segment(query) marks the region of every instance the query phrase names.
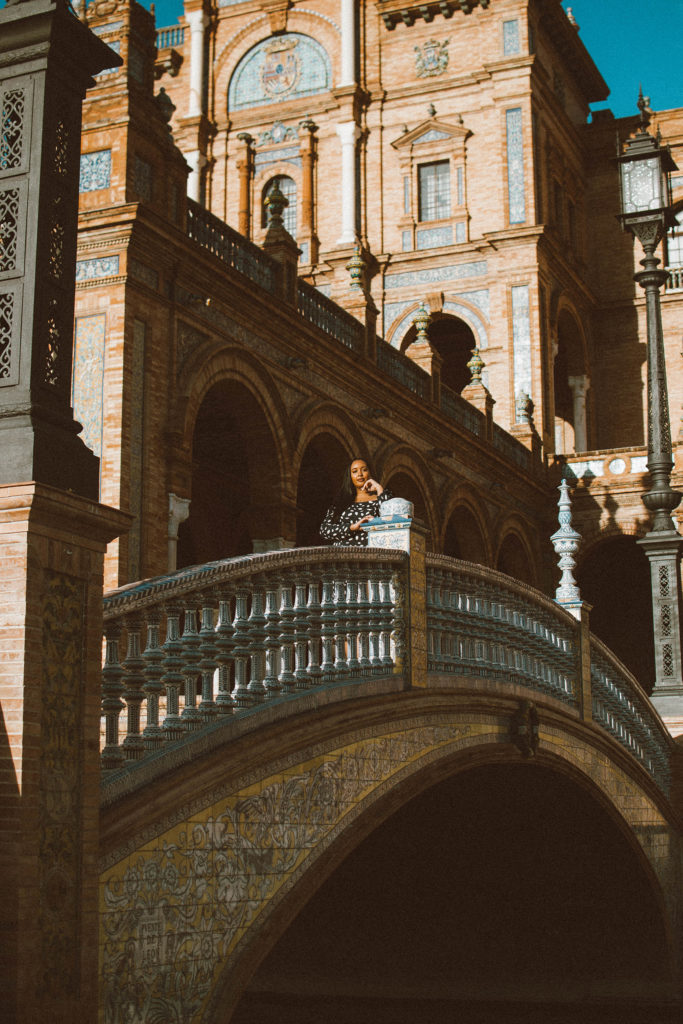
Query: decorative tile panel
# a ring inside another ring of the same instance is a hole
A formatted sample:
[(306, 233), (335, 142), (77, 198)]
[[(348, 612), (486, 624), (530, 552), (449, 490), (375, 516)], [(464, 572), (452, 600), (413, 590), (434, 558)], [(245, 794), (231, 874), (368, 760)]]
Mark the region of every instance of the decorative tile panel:
[(511, 287), (513, 342), (514, 393), (516, 397), (522, 391), (531, 397), (532, 393), (531, 368), (531, 347), (529, 293), (529, 285), (520, 285)]
[(490, 294), (488, 289), (482, 289), (459, 293), (459, 297), (480, 309), (486, 318), (490, 320)]
[(119, 274), (119, 255), (110, 256), (85, 260), (77, 261), (76, 266), (76, 282), (94, 279), (115, 276)]
[(157, 271), (138, 260), (133, 257), (129, 257), (128, 264), (128, 272), (132, 277), (146, 284), (155, 291), (158, 287), (159, 281), (159, 275)]
[(509, 224), (525, 223), (526, 218), (525, 203), (524, 162), (522, 126), (522, 111), (520, 107), (506, 110), (507, 156), (508, 190)]
[(402, 232), (402, 251), (408, 251), (412, 250), (412, 230), (406, 230)]
[(520, 46), (519, 23), (517, 19), (503, 22), (503, 52), (505, 56), (512, 56), (520, 53)]
[[(116, 54), (120, 56), (121, 43), (120, 40), (114, 40), (112, 41), (107, 41), (107, 44), (111, 50), (113, 50)], [(97, 74), (96, 78), (101, 78), (116, 73), (119, 69), (119, 67), (111, 67), (113, 68), (105, 69)]]
[(232, 76), (228, 93), (228, 106), (231, 111), (327, 91), (332, 85), (331, 63), (328, 54), (316, 40), (298, 33), (289, 33), (281, 36), (272, 37), (257, 44), (241, 60)]
[(140, 200), (147, 202), (152, 200), (153, 174), (152, 167), (147, 161), (136, 155), (134, 161), (134, 188)]
[(460, 221), (455, 224), (455, 237), (456, 243), (463, 243), (467, 241), (467, 230), (465, 221)]
[(75, 417), (83, 426), (82, 438), (87, 446), (100, 458), (102, 451), (103, 429), (103, 394), (106, 332), (106, 315), (102, 313), (83, 317), (77, 317), (75, 321), (72, 402)]
[(79, 191), (82, 193), (109, 188), (111, 183), (111, 150), (107, 149), (95, 152), (82, 154), (80, 160), (80, 174)]
[(129, 511), (135, 517), (128, 533), (128, 561), (129, 579), (136, 580), (141, 577), (141, 519), (143, 479), (144, 399), (144, 377), (146, 334), (146, 324), (136, 318), (133, 323), (133, 331), (131, 361), (131, 376), (132, 382), (130, 394), (131, 421), (130, 440), (130, 484)]
[(413, 141), (413, 145), (448, 139), (452, 138), (448, 133), (435, 129), (430, 129), (415, 139)]
[(486, 260), (467, 263), (430, 268), (417, 271), (402, 272), (386, 275), (384, 283), (385, 289), (389, 290), (410, 285), (427, 284), (476, 276), (484, 276), (488, 273)]
[(299, 242), (301, 252), (299, 258), (301, 263), (308, 264), (309, 260), (309, 242)]
[(269, 164), (281, 162), (293, 163), (297, 166), (301, 166), (301, 161), (300, 152), (298, 147), (284, 147), (283, 149), (256, 153), (254, 157), (254, 166), (256, 171)]
[(418, 229), (416, 232), (416, 249), (421, 250), (449, 245), (453, 243), (453, 230), (452, 225), (425, 229)]

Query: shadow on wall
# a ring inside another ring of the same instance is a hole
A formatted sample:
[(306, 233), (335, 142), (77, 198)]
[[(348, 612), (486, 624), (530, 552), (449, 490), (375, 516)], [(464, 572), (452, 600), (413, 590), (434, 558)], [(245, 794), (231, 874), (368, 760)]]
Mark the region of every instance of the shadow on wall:
[(576, 577), (583, 600), (592, 605), (590, 616), (590, 628), (617, 656), (636, 677), (648, 694), (652, 691), (655, 676), (650, 573), (650, 567), (646, 556), (633, 537), (620, 536), (609, 538), (592, 547), (577, 569)]

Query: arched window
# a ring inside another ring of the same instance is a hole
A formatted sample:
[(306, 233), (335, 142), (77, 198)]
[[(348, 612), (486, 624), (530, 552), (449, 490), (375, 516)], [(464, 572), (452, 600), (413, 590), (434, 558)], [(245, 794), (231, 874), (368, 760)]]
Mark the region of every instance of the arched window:
[(269, 214), (265, 201), (276, 185), (288, 201), (288, 205), (283, 209), (283, 224), (288, 233), (295, 239), (297, 231), (297, 193), (296, 184), (290, 176), (280, 175), (269, 180), (262, 192), (262, 227), (267, 227), (269, 223)]

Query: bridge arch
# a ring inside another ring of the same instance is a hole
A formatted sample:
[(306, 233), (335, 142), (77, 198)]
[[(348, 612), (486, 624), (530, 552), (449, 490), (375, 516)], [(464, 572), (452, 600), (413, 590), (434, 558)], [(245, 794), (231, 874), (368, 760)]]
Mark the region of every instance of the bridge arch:
[[(517, 706), (514, 685), (504, 697), (492, 687), (473, 700), (474, 693), (443, 689), (424, 694), (394, 692), (369, 682), (365, 700), (339, 705), (330, 702), (298, 716), (295, 729), (275, 711), (257, 736), (245, 718), (231, 745), (201, 746), (186, 762), (163, 774), (160, 762), (141, 770), (141, 786), (112, 803), (105, 813), (102, 873), (102, 953), (105, 1024), (123, 1019), (128, 1000), (141, 1017), (152, 1004), (160, 1019), (225, 1024), (254, 970), (314, 890), (373, 829), (418, 792), (476, 763), (520, 764), (521, 755), (511, 740), (511, 720)], [(539, 702), (539, 746), (534, 763), (570, 777), (596, 800), (627, 840), (668, 923), (678, 920), (680, 897), (675, 881), (680, 856), (679, 839), (666, 801), (651, 780), (615, 742), (567, 713), (556, 700)]]

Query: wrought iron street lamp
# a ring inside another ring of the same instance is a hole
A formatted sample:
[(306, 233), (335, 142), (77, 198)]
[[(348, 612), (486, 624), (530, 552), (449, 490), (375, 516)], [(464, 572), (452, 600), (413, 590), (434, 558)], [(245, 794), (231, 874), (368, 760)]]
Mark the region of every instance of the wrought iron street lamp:
[(656, 676), (653, 700), (661, 714), (683, 718), (683, 682), (681, 660), (681, 637), (680, 562), (683, 539), (674, 526), (671, 514), (681, 500), (681, 493), (672, 489), (670, 479), (673, 466), (671, 435), (659, 289), (667, 279), (667, 272), (660, 267), (655, 251), (674, 218), (671, 206), (670, 171), (677, 169), (669, 149), (648, 132), (647, 103), (640, 91), (638, 103), (641, 121), (635, 136), (627, 142), (624, 152), (618, 155), (621, 187), (621, 220), (623, 227), (637, 237), (643, 248), (642, 270), (633, 276), (645, 292), (647, 324), (648, 466), (652, 488), (643, 495), (643, 502), (653, 515), (652, 529), (641, 542), (650, 561), (651, 570)]

